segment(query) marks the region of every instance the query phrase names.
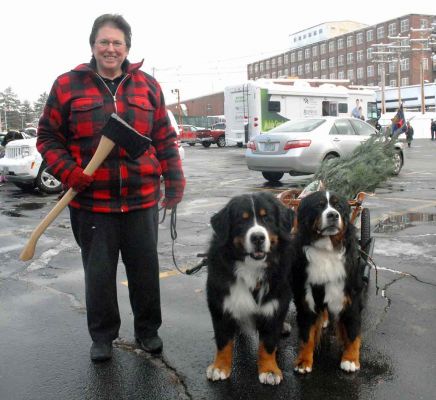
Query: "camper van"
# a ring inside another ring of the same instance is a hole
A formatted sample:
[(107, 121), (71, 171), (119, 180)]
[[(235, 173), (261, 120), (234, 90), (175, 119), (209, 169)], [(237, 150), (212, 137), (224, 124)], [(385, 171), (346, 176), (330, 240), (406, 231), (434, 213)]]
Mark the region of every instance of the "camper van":
[(237, 145), (241, 147), (253, 137), (269, 130), (291, 119), (296, 118), (323, 116), (350, 116), (357, 99), (363, 110), (364, 119), (377, 118), (376, 96), (375, 91), (367, 88), (348, 88), (344, 86), (331, 83), (321, 83), (318, 87), (307, 81), (301, 80), (296, 80), (287, 84), (277, 83), (273, 80), (261, 79), (255, 81), (249, 81), (242, 84), (226, 87), (224, 93), (224, 108), (226, 120), (226, 142), (230, 145)]

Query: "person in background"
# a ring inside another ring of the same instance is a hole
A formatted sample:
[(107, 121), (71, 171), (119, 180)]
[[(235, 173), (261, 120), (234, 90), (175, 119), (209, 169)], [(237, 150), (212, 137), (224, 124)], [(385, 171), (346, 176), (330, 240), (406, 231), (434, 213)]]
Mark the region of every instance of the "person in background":
[(431, 131), (431, 139), (432, 141), (435, 140), (436, 132), (436, 123), (433, 118), (432, 120), (431, 118), (431, 127), (430, 125)]
[(363, 114), (363, 110), (361, 106), (360, 106), (358, 110), (359, 112), (359, 116), (358, 118), (362, 120), (365, 120), (365, 118)]
[(361, 113), (359, 109), (359, 106), (361, 110), (361, 108), (359, 99), (356, 99), (356, 105), (353, 109), (351, 115), (355, 118), (360, 118), (361, 114)]
[(414, 131), (412, 126), (411, 126), (409, 121), (407, 121), (406, 126), (406, 130), (405, 135), (406, 133), (406, 140), (409, 148), (410, 146), (411, 148), (411, 144), (413, 139)]
[[(162, 321), (161, 312), (157, 245), (158, 235), (158, 204), (160, 197), (161, 175), (165, 182), (165, 193), (162, 205), (169, 209), (175, 207), (182, 199), (185, 183), (174, 130), (167, 115), (163, 94), (159, 84), (154, 78), (140, 70), (142, 63), (132, 64), (127, 59), (131, 45), (131, 27), (121, 15), (103, 14), (94, 21), (89, 40), (92, 56), (91, 63), (81, 65), (55, 79), (38, 127), (37, 147), (53, 173), (66, 187), (73, 188), (78, 194), (70, 203), (70, 217), (74, 236), (81, 250), (84, 273), (88, 329), (92, 340), (90, 355), (92, 362), (103, 361), (112, 358), (112, 341), (118, 337), (121, 322), (117, 299), (117, 266), (120, 254), (126, 269), (130, 302), (133, 313), (135, 338), (142, 349), (151, 353), (161, 353), (163, 344), (157, 333)], [(84, 175), (84, 169), (94, 153), (101, 138), (101, 131), (114, 111), (140, 133), (152, 139), (151, 147), (135, 160), (129, 158), (124, 149), (117, 146), (92, 176)]]

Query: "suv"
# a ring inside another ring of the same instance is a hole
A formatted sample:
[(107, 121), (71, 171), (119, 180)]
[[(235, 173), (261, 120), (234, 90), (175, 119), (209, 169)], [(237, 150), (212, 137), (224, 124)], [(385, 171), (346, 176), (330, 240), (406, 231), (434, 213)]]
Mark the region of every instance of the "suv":
[(48, 172), (48, 168), (42, 157), (36, 148), (36, 138), (16, 140), (7, 143), (5, 150), (5, 156), (0, 159), (0, 172), (7, 181), (12, 183), (24, 190), (29, 191), (37, 188), (43, 192), (50, 194), (59, 192), (63, 189), (61, 182)]

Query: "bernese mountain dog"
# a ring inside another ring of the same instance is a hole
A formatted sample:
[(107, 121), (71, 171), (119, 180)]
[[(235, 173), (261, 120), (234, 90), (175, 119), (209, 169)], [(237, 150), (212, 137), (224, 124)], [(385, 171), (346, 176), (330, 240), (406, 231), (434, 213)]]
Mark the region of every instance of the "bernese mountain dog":
[(363, 292), (364, 286), (358, 260), (359, 254), (358, 240), (355, 227), (350, 221), (350, 207), (345, 199), (330, 191), (317, 191), (302, 199), (297, 210), (297, 231), (293, 240), (293, 249), (294, 255), (291, 268), (291, 283), (297, 314), (297, 323), (299, 332), (300, 348), (295, 364), (295, 371), (304, 374), (312, 371), (314, 350), (318, 343), (323, 329), (327, 326), (330, 320), (336, 324), (336, 331), (344, 346), (340, 366), (343, 371), (352, 372), (360, 369), (359, 357), (361, 341), (361, 312), (363, 305)]
[(288, 209), (272, 194), (264, 192), (254, 194), (237, 196), (231, 199), (226, 206), (211, 218), (211, 224), (214, 232), (208, 251), (207, 299), (213, 325), (217, 350), (214, 362), (207, 369), (207, 378), (214, 381), (228, 379), (231, 373), (234, 341), (237, 333), (255, 331), (259, 332), (258, 362), (258, 377), (262, 384), (278, 385), (284, 378), (276, 360), (276, 352), (291, 298), (289, 275), (290, 264), (284, 260), (286, 249), (290, 244), (290, 235), (293, 219), (293, 211)]

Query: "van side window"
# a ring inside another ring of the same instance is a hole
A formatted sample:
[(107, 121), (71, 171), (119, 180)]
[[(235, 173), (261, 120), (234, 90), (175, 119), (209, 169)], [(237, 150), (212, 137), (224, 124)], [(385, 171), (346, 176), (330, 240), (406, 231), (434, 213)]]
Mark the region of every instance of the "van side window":
[(273, 112), (280, 112), (281, 110), (281, 105), (279, 101), (269, 101), (268, 104), (268, 111)]
[(339, 105), (338, 109), (339, 113), (343, 113), (348, 114), (348, 104), (346, 103), (339, 103)]

